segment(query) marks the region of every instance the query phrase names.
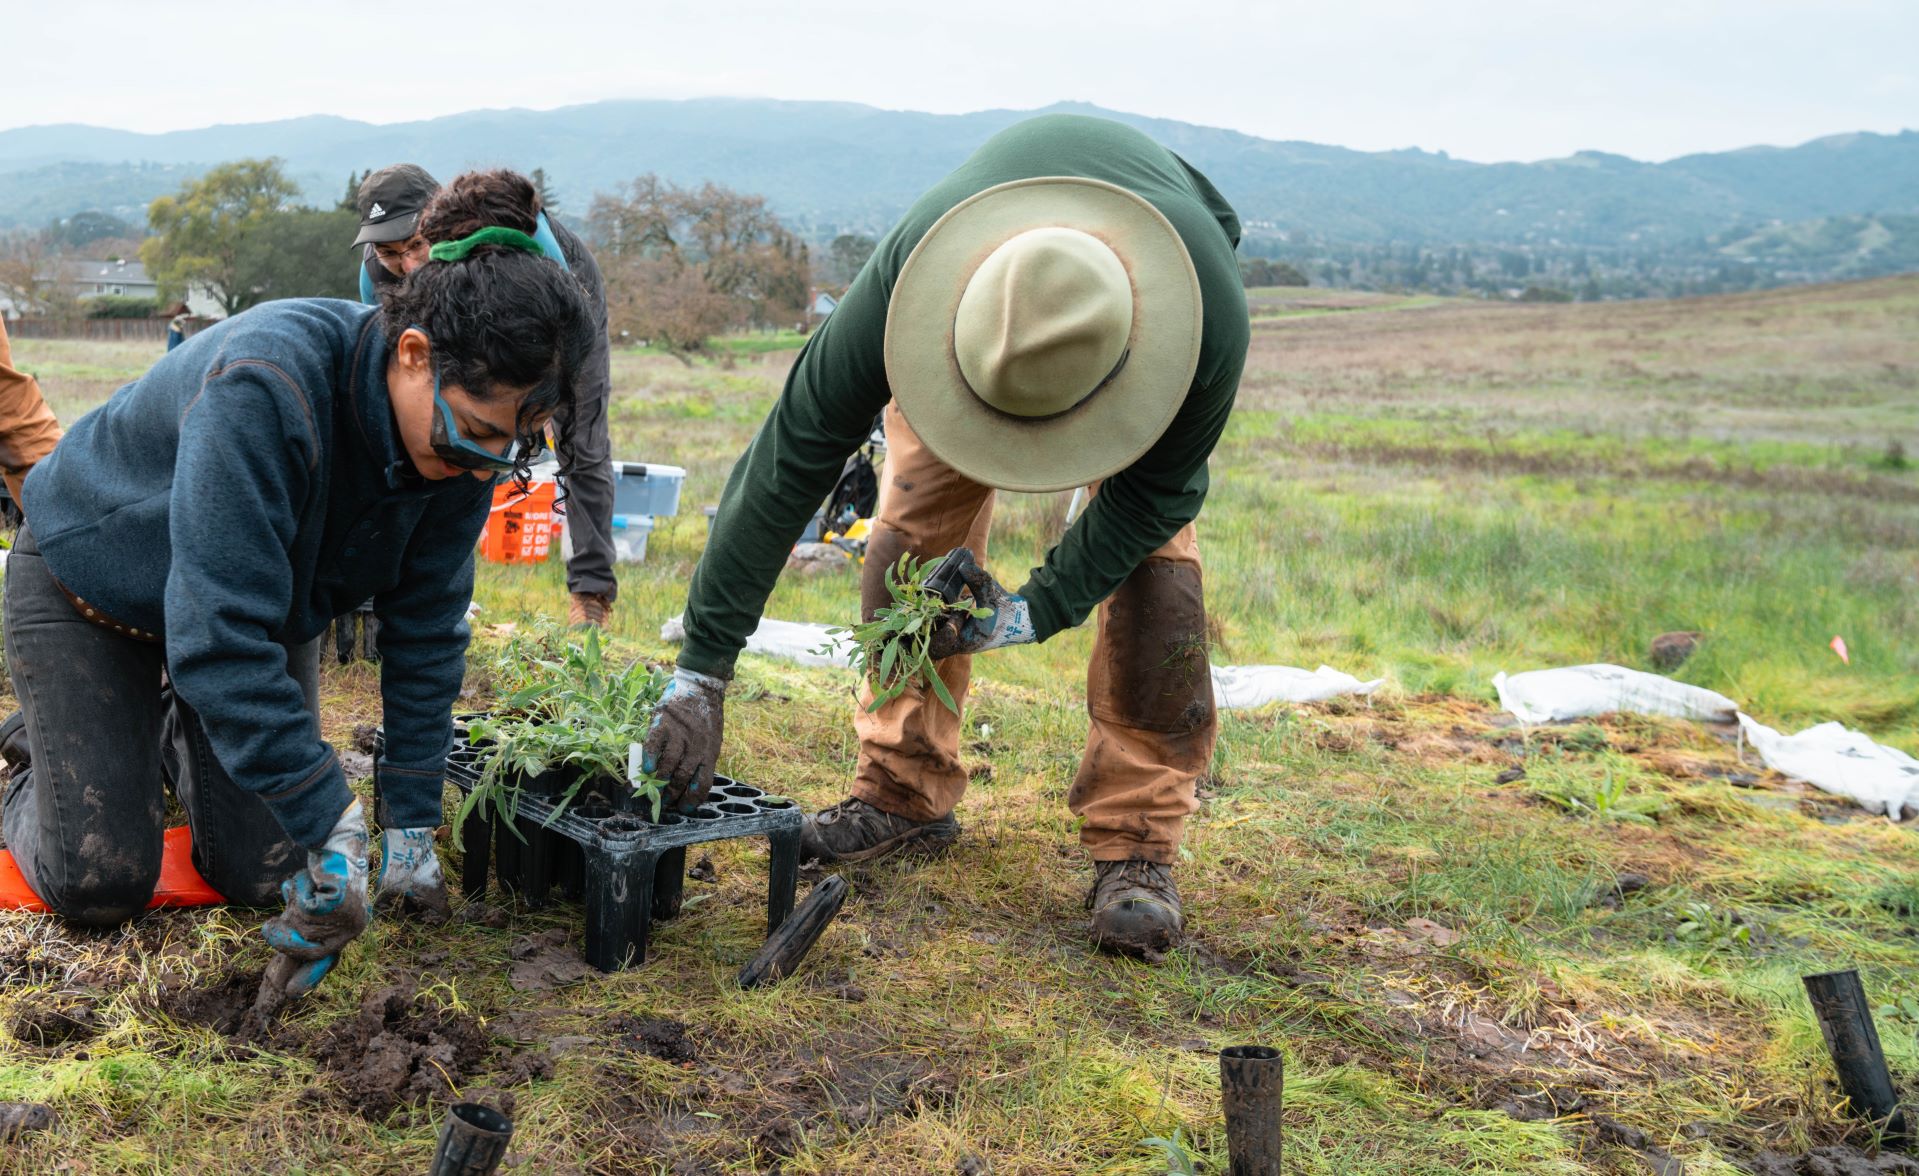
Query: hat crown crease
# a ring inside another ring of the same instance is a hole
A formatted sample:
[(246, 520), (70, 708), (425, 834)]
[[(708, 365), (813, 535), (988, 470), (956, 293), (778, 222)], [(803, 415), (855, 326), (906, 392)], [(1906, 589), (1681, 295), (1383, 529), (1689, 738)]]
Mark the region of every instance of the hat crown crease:
[(954, 354), (967, 385), (982, 402), (1013, 417), (1042, 418), (1073, 408), (1113, 372), (1131, 334), (1133, 307), (1131, 281), (1124, 264), (1105, 241), (1077, 229), (1053, 226), (1029, 229), (998, 245), (969, 277), (954, 318)]

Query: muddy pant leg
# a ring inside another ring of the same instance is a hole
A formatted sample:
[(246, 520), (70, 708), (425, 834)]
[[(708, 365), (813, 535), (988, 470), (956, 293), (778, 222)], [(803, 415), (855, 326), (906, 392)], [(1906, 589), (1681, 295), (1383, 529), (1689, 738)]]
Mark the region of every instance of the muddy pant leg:
[(7, 845), (32, 888), (55, 912), (74, 921), (103, 926), (121, 922), (146, 908), (159, 875), (165, 802), (159, 762), (162, 650), (159, 645), (136, 641), (86, 621), (59, 590), (27, 528), (22, 528), (8, 559), (4, 590), (4, 642), (14, 688), (24, 714), (32, 766), (9, 782), (1, 820)]
[(1196, 783), (1211, 761), (1217, 729), (1208, 653), (1201, 569), (1194, 526), (1189, 525), (1142, 563), (1100, 608), (1098, 633), (1088, 677), (1089, 735), (1085, 753), (1069, 795), (1069, 808), (1082, 819), (1082, 843), (1095, 861), (1143, 859), (1170, 865), (1175, 859), (1186, 816), (1197, 809)]
[[(279, 884), (305, 864), (304, 851), (292, 841), (258, 795), (237, 786), (215, 758), (203, 726), (193, 709), (175, 694), (166, 724), (175, 793), (186, 813), (192, 832), (194, 868), (232, 904), (263, 907), (280, 904)], [(289, 673), (301, 684), (318, 738), (320, 640), (287, 648)]]
[[(886, 455), (876, 516), (862, 572), (862, 608), (867, 617), (890, 600), (885, 579), (904, 551), (917, 559), (936, 558), (959, 546), (967, 546), (984, 562), (994, 497), (991, 489), (967, 479), (935, 457), (913, 433), (895, 404), (885, 410)], [(958, 755), (960, 718), (931, 692), (901, 695), (876, 713), (867, 713), (873, 691), (863, 682), (855, 725), (861, 744), (852, 795), (883, 810), (913, 820), (932, 820), (952, 812), (966, 788), (967, 777)], [(956, 703), (963, 708), (970, 672), (970, 656), (943, 659), (937, 670)]]

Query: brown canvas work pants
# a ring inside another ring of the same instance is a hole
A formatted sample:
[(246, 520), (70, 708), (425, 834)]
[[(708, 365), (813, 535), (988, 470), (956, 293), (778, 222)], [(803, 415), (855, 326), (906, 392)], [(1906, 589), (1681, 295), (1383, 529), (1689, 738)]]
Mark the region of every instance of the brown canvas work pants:
[[(1168, 865), (1175, 860), (1185, 818), (1197, 808), (1196, 781), (1210, 763), (1217, 729), (1206, 640), (1201, 568), (1195, 529), (1190, 523), (1142, 563), (1101, 607), (1086, 691), (1090, 728), (1083, 758), (1068, 796), (1069, 809), (1082, 819), (1081, 840), (1094, 861), (1140, 858)], [(896, 405), (885, 409), (886, 455), (878, 506), (862, 574), (862, 607), (867, 616), (890, 600), (884, 578), (904, 551), (926, 560), (966, 545), (984, 565), (995, 491), (966, 478), (934, 456), (911, 430)], [(873, 696), (865, 686), (856, 722), (860, 745), (853, 795), (897, 816), (924, 822), (952, 812), (969, 782), (959, 757), (960, 719), (931, 693), (902, 695), (876, 713), (866, 713)], [(959, 654), (938, 663), (942, 680), (963, 710), (972, 658)]]
[(15, 502), (23, 511), (22, 482), (34, 464), (53, 450), (63, 433), (33, 377), (13, 368), (4, 320), (0, 318), (0, 474)]

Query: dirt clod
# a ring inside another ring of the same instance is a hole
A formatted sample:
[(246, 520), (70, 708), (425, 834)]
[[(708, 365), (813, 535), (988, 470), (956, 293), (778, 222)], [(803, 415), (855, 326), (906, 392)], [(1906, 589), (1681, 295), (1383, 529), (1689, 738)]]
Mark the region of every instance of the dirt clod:
[(702, 855), (697, 862), (686, 870), (686, 877), (693, 880), (709, 883), (716, 883), (718, 879), (717, 871), (709, 855)]
[(1505, 785), (1514, 783), (1526, 778), (1526, 772), (1524, 767), (1514, 766), (1501, 771), (1494, 779), (1494, 783), (1498, 785)]
[(383, 1118), (400, 1104), (450, 1099), (456, 1085), (480, 1070), (490, 1051), (490, 1037), (476, 1019), (464, 1013), (422, 1006), (410, 984), (401, 984), (374, 990), (363, 1000), (358, 1016), (331, 1029), (314, 1044), (313, 1055), (333, 1076), (347, 1103), (370, 1120)]
[(25, 1102), (0, 1102), (0, 1141), (11, 1141), (26, 1133), (48, 1129), (53, 1125), (56, 1117), (52, 1109), (45, 1104)]

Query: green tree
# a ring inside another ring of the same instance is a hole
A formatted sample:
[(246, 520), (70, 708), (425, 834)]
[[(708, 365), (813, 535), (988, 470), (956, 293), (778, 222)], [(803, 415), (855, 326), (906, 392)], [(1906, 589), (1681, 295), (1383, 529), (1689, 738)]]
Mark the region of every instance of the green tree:
[(542, 167), (535, 167), (528, 176), (536, 190), (542, 210), (547, 211), (556, 211), (559, 205), (556, 191), (552, 186), (546, 173)]
[(849, 285), (870, 258), (877, 244), (874, 238), (861, 234), (842, 234), (835, 237), (828, 247), (828, 256), (834, 271), (834, 282), (839, 285)]
[(326, 297), (358, 300), (358, 268), (344, 246), (355, 235), (359, 221), (357, 210), (299, 208), (278, 210), (264, 216), (241, 250), (242, 267), (252, 288), (254, 302), (291, 297)]
[(157, 198), (148, 208), (148, 222), (155, 235), (141, 246), (141, 258), (164, 291), (163, 298), (179, 297), (194, 285), (204, 286), (230, 316), (267, 297), (261, 286), (264, 277), (257, 268), (271, 253), (268, 243), (274, 215), (288, 207), (299, 189), (284, 173), (279, 159), (236, 161), (215, 167), (196, 180), (187, 181), (176, 195)]

